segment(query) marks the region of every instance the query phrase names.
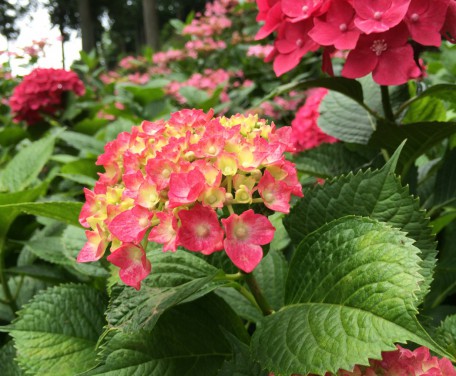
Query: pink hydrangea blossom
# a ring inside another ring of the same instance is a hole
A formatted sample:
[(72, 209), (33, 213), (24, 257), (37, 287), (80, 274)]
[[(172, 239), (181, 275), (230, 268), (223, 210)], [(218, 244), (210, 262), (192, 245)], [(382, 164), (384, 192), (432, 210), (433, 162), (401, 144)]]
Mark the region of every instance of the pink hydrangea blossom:
[[(184, 110), (172, 114), (169, 120), (147, 121), (127, 132), (120, 133), (117, 138), (105, 145), (105, 153), (98, 158), (97, 163), (105, 168), (105, 172), (101, 173), (93, 191), (85, 189), (86, 201), (79, 217), (81, 225), (91, 228), (87, 233), (88, 241), (81, 251), (78, 261), (85, 262), (101, 258), (110, 243), (110, 253), (107, 260), (120, 267), (120, 276), (123, 282), (138, 289), (150, 269), (141, 245), (149, 230), (148, 240), (163, 244), (163, 251), (176, 251), (178, 246), (207, 255), (224, 249), (235, 265), (247, 272), (251, 271), (262, 258), (261, 246), (270, 242), (274, 234), (274, 229), (267, 218), (250, 210), (240, 215), (232, 214), (220, 223), (219, 214), (226, 209), (228, 213), (234, 213), (233, 205), (240, 209), (251, 203), (262, 204), (274, 210), (288, 211), (290, 195), (302, 196), (302, 190), (293, 164), (284, 159), (284, 151), (293, 150), (290, 132), (253, 115), (246, 116), (238, 114), (229, 118), (223, 117), (213, 118), (213, 111), (208, 113), (198, 110)], [(240, 233), (245, 230), (249, 235), (244, 236)], [(235, 229), (230, 225), (235, 222)]]
[(254, 213), (251, 209), (239, 215), (233, 214), (226, 219), (222, 219), (222, 223), (225, 229), (226, 235), (224, 242), (225, 251), (234, 264), (243, 271), (249, 273), (256, 267), (261, 260), (263, 255), (261, 245), (267, 244), (271, 242), (274, 236), (275, 229), (267, 218), (259, 214)]
[(298, 111), (295, 118), (292, 122), (293, 138), (297, 151), (304, 151), (318, 146), (323, 143), (332, 143), (337, 142), (337, 139), (324, 133), (318, 126), (318, 119), (320, 115), (319, 109), (321, 102), (328, 92), (328, 90), (323, 88), (309, 90), (307, 98), (305, 103)]
[(37, 68), (28, 75), (24, 77), (23, 81), (15, 88), (9, 102), (12, 110), (15, 115), (13, 120), (18, 121), (24, 120), (28, 125), (32, 125), (42, 120), (44, 114), (52, 115), (62, 108), (63, 104), (62, 100), (63, 93), (72, 91), (79, 96), (85, 94), (85, 89), (84, 85), (75, 72), (61, 69), (47, 68)]
[(447, 39), (451, 42), (456, 44), (456, 0), (450, 0), (450, 1), (445, 17), (445, 21), (443, 26), (441, 30), (441, 34)]

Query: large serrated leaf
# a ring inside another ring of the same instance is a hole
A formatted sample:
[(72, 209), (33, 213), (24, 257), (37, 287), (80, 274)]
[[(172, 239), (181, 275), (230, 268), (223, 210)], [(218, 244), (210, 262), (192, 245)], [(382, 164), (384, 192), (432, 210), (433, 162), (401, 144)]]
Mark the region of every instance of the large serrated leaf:
[(218, 273), (217, 269), (206, 263), (203, 259), (184, 251), (176, 253), (157, 253), (149, 252), (149, 257), (153, 266), (153, 271), (142, 283), (142, 289), (137, 291), (128, 286), (120, 285), (113, 287), (111, 300), (107, 315), (107, 319), (110, 326), (127, 332), (143, 330), (152, 330), (160, 317), (166, 310), (185, 301), (193, 300), (219, 287), (223, 282), (211, 282)]
[(28, 187), (33, 183), (52, 154), (55, 140), (55, 136), (49, 136), (34, 142), (19, 151), (3, 170), (0, 175), (0, 191), (5, 189), (11, 192), (18, 192)]
[(104, 143), (98, 140), (91, 136), (80, 133), (69, 131), (65, 131), (60, 134), (59, 137), (61, 139), (71, 146), (78, 150), (88, 152), (97, 155), (103, 153), (104, 149)]
[(90, 287), (79, 285), (62, 285), (47, 290), (35, 296), (33, 300), (19, 312), (19, 317), (11, 326), (10, 334), (14, 339), (17, 352), (17, 360), (21, 367), (29, 373), (43, 375), (51, 375), (72, 376), (95, 365), (95, 346), (103, 328), (104, 320), (105, 299), (104, 295)]
[(224, 361), (232, 356), (232, 351), (222, 332), (222, 328), (244, 341), (248, 340), (247, 335), (241, 321), (222, 299), (210, 294), (196, 301), (175, 307), (164, 313), (151, 333), (143, 331), (132, 334), (120, 332), (115, 334), (103, 347), (100, 366), (82, 375), (87, 376), (103, 375), (118, 376), (144, 375), (153, 376), (215, 376)]
[(320, 186), (304, 192), (304, 196), (291, 211), (289, 216), (285, 218), (284, 223), (294, 244), (298, 244), (304, 237), (330, 221), (348, 215), (355, 215), (373, 218), (386, 223), (407, 233), (409, 237), (416, 241), (415, 246), (421, 250), (421, 273), (425, 279), (418, 294), (420, 303), (429, 289), (435, 264), (436, 246), (430, 225), (424, 211), (420, 210), (419, 201), (408, 193), (408, 189), (402, 186), (399, 178), (393, 175), (392, 162), (380, 170), (360, 172), (355, 175), (351, 174), (339, 177)]
[(262, 366), (273, 371), (276, 376), (283, 375), (311, 373), (321, 375), (341, 369), (351, 369), (354, 364), (367, 365), (369, 358), (379, 359), (382, 351), (394, 350), (394, 343), (412, 341), (430, 346), (428, 337), (416, 320), (416, 295), (423, 277), (419, 274), (419, 249), (413, 246), (413, 240), (406, 237), (404, 233), (385, 224), (368, 218), (356, 217), (345, 217), (330, 222), (308, 236), (300, 243), (291, 262), (287, 281), (286, 306), (276, 314), (266, 317), (252, 338), (252, 352)]

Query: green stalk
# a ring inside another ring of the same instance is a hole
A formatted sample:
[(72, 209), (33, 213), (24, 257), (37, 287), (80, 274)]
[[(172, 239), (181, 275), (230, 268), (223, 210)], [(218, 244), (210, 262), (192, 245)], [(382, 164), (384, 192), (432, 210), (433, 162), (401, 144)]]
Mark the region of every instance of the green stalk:
[(252, 273), (243, 273), (245, 280), (257, 304), (263, 313), (263, 315), (267, 316), (275, 312), (274, 311), (269, 304), (263, 294), (255, 278)]
[(5, 254), (4, 245), (5, 241), (4, 237), (0, 237), (0, 280), (5, 298), (5, 302), (10, 308), (14, 316), (15, 316), (18, 309), (16, 302), (14, 298), (8, 285), (8, 281), (6, 277), (5, 268)]
[(381, 96), (383, 108), (386, 119), (392, 122), (394, 122), (395, 118), (392, 110), (388, 86), (381, 85)]

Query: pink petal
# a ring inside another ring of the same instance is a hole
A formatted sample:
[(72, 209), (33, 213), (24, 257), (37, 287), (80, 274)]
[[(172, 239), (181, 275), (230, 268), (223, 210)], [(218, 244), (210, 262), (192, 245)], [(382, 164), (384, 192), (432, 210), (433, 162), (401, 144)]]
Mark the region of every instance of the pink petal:
[(125, 284), (133, 287), (137, 290), (139, 290), (143, 279), (147, 277), (151, 270), (151, 265), (143, 248), (132, 244), (125, 244), (116, 250), (107, 257), (107, 260), (120, 268), (119, 275), (121, 279)]
[(248, 273), (252, 272), (255, 268), (260, 262), (263, 256), (262, 247), (258, 245), (233, 242), (228, 239), (224, 239), (224, 246), (226, 253), (233, 263), (235, 265), (244, 272)]
[(146, 209), (139, 206), (136, 206), (131, 209), (125, 211), (114, 217), (108, 226), (109, 231), (117, 238), (123, 242), (134, 243), (139, 243), (143, 238), (145, 233), (150, 226), (150, 219), (153, 214)]

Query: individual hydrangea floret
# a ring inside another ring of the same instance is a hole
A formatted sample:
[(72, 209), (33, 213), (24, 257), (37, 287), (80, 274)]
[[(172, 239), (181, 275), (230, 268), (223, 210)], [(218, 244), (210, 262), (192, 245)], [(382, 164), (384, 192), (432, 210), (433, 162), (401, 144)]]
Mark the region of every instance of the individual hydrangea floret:
[(70, 91), (79, 96), (84, 95), (85, 91), (84, 85), (75, 72), (62, 69), (46, 68), (37, 68), (28, 75), (24, 77), (23, 81), (15, 88), (11, 97), (9, 103), (14, 114), (14, 121), (25, 121), (28, 125), (32, 125), (43, 120), (43, 114), (51, 115), (54, 114), (63, 107), (63, 94)]
[(270, 243), (276, 230), (265, 215), (254, 212), (252, 203), (271, 211), (289, 212), (291, 195), (302, 197), (302, 189), (297, 177), (295, 166), (284, 158), (285, 151), (294, 151), (290, 127), (277, 128), (256, 116), (213, 117), (213, 112), (205, 113), (200, 110), (182, 110), (171, 115), (170, 120), (145, 121), (128, 132), (124, 132), (105, 146), (105, 153), (98, 158), (97, 164), (105, 168), (93, 190), (85, 189), (86, 201), (80, 215), (80, 224), (91, 229), (86, 232), (88, 241), (79, 254), (78, 261), (87, 262), (100, 259), (110, 243), (110, 254), (106, 259), (120, 268), (120, 277), (126, 284), (138, 288), (152, 268), (145, 254), (144, 242), (150, 241), (163, 244), (163, 251), (176, 251), (179, 245), (190, 251), (208, 255), (224, 249), (234, 264), (243, 271), (249, 273), (258, 265), (263, 255), (261, 246)]

